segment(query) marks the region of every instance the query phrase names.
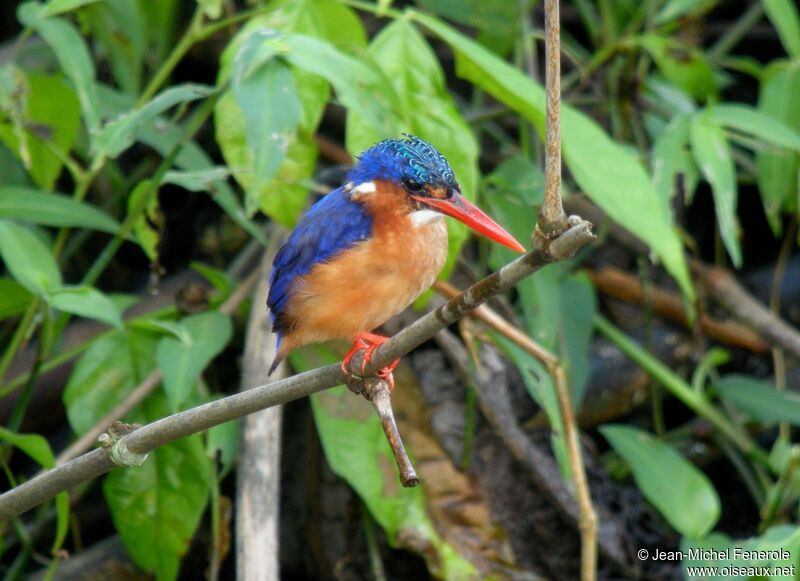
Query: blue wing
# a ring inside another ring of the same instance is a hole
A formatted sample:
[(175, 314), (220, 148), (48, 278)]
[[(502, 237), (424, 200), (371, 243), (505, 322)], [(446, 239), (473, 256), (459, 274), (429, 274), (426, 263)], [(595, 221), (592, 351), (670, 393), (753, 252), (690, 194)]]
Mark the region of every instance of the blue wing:
[(284, 311), (291, 290), (297, 278), (309, 272), (314, 265), (328, 259), (370, 236), (372, 229), (372, 218), (364, 209), (362, 205), (351, 200), (349, 195), (342, 187), (328, 194), (315, 203), (303, 217), (275, 257), (269, 280), (270, 288), (267, 302), (274, 330), (278, 335), (279, 345), (281, 334), (288, 330), (292, 322), (288, 320)]

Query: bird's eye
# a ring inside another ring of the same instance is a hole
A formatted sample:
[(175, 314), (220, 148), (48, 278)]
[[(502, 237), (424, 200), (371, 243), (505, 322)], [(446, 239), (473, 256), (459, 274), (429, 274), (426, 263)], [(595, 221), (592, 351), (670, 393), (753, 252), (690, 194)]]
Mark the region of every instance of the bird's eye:
[(403, 178), (402, 184), (406, 190), (412, 193), (418, 193), (422, 191), (423, 187), (420, 183), (410, 178)]

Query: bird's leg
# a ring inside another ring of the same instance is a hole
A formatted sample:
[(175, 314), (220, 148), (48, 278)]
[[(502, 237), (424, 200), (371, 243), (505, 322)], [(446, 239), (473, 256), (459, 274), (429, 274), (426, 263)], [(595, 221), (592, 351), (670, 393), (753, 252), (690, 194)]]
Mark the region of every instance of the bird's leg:
[[(350, 374), (349, 366), (352, 359), (357, 352), (363, 350), (365, 351), (361, 367), (363, 373), (370, 361), (374, 352), (377, 348), (388, 340), (388, 338), (380, 335), (367, 332), (361, 332), (355, 338), (352, 348), (348, 351), (343, 360), (341, 368), (346, 374)], [(399, 364), (400, 359), (396, 359), (388, 365), (377, 371), (376, 375), (381, 378), (387, 381), (392, 390), (394, 387), (394, 381), (392, 373)]]

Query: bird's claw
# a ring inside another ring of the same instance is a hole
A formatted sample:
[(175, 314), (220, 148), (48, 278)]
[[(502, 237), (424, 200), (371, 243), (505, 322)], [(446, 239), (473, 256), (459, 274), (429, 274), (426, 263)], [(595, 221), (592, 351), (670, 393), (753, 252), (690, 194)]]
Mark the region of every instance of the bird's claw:
[[(361, 367), (362, 374), (364, 374), (367, 366), (371, 360), (374, 353), (377, 348), (389, 339), (380, 335), (369, 333), (361, 333), (355, 339), (353, 345), (343, 359), (341, 366), (342, 371), (349, 376), (353, 376), (350, 366), (352, 359), (358, 351), (364, 351)], [(375, 373), (376, 376), (384, 380), (389, 384), (390, 390), (394, 389), (393, 371), (399, 365), (400, 359), (396, 359), (388, 365), (382, 368)]]

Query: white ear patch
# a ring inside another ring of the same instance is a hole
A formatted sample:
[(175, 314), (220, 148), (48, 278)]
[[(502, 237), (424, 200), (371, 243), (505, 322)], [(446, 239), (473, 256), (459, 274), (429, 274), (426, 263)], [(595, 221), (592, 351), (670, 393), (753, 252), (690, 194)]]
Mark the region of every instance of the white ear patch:
[(444, 216), (441, 214), (432, 210), (425, 209), (419, 210), (410, 213), (410, 218), (413, 226), (417, 228), (442, 220)]
[(371, 194), (376, 192), (376, 184), (372, 181), (364, 182), (356, 186), (352, 189), (352, 193), (358, 196), (359, 195)]

